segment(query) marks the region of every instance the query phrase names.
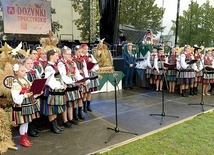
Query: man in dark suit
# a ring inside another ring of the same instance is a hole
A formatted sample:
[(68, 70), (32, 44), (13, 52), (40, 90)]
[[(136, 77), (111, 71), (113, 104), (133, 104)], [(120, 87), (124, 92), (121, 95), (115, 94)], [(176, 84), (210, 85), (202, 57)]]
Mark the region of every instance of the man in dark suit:
[(135, 63), (136, 59), (135, 58), (135, 54), (132, 50), (132, 43), (128, 43), (127, 45), (127, 49), (128, 50), (124, 51), (123, 55), (124, 63), (125, 79), (125, 88), (123, 89), (127, 89), (129, 87), (131, 89), (133, 89), (133, 76), (135, 67)]

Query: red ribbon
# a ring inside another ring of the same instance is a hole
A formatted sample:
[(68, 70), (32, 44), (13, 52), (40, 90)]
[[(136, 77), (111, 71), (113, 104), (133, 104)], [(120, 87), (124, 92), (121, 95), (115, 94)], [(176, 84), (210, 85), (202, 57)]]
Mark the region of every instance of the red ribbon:
[(71, 70), (66, 64), (66, 70), (68, 73), (75, 74), (76, 72), (76, 68), (71, 60), (67, 60), (66, 63), (71, 66)]
[(35, 75), (35, 70), (32, 69), (28, 72), (32, 75)]
[(191, 54), (189, 53), (188, 53), (184, 55), (188, 58), (191, 58)]
[(82, 59), (84, 59), (87, 63), (89, 61), (89, 57), (86, 55), (82, 56), (81, 55)]
[(160, 60), (164, 60), (166, 56), (165, 55), (161, 55), (158, 57)]
[(201, 59), (200, 58), (200, 55), (194, 55), (194, 59), (197, 60)]
[(73, 59), (74, 61), (83, 62), (84, 60), (84, 59), (81, 55), (81, 57), (74, 56)]
[(53, 65), (54, 69), (54, 70), (58, 71), (58, 69), (57, 64), (55, 64)]
[(38, 67), (39, 66), (39, 62), (38, 61), (34, 61), (34, 66)]
[(27, 87), (22, 87), (22, 91), (21, 89), (20, 94), (24, 94), (27, 93)]

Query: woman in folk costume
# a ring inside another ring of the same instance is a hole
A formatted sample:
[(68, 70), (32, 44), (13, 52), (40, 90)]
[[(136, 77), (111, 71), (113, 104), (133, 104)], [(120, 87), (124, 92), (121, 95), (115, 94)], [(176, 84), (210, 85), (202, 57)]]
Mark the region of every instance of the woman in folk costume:
[[(86, 62), (83, 57), (81, 57), (82, 53), (82, 49), (81, 46), (78, 45), (74, 48), (75, 54), (73, 57), (73, 60), (76, 64), (81, 76), (83, 76), (83, 78), (87, 78), (89, 77), (87, 67)], [(80, 89), (82, 96), (83, 99), (86, 98), (86, 93), (90, 92), (90, 80), (88, 80), (83, 83), (85, 84), (80, 85)], [(82, 114), (82, 106), (83, 102), (82, 100), (78, 100), (78, 116), (80, 119), (84, 119), (84, 116)], [(75, 108), (74, 109), (75, 111)]]
[(191, 48), (189, 45), (186, 45), (184, 48), (183, 52), (180, 57), (181, 68), (179, 72), (180, 88), (181, 91), (182, 89), (182, 96), (184, 97), (188, 97), (188, 93), (187, 92), (190, 84), (190, 95), (194, 95), (193, 92), (193, 85), (195, 76), (195, 72), (193, 66), (193, 64), (187, 64), (189, 61), (194, 60), (194, 56), (191, 53), (190, 47)]
[(165, 59), (166, 57), (164, 53), (164, 50), (161, 48), (159, 48), (158, 53), (159, 54), (155, 57), (154, 62), (154, 69), (155, 67), (154, 73), (154, 77), (156, 84), (156, 91), (160, 91), (158, 90), (162, 91), (163, 83), (164, 66)]
[(43, 111), (46, 116), (48, 116), (48, 118), (51, 123), (51, 129), (54, 133), (58, 134), (62, 132), (62, 129), (58, 126), (57, 119), (57, 114), (59, 114), (65, 111), (65, 95), (66, 85), (62, 82), (59, 71), (58, 72), (57, 64), (56, 64), (58, 60), (58, 52), (57, 54), (56, 50), (50, 50), (48, 51), (47, 52), (47, 61), (48, 61), (47, 65), (45, 69), (45, 78), (47, 78), (46, 85), (47, 86), (49, 86), (45, 89), (49, 88), (49, 93), (48, 97), (47, 102), (44, 102), (44, 106), (45, 106)]
[(176, 47), (172, 48), (168, 57), (167, 56), (165, 62), (170, 65), (175, 67), (168, 67), (167, 70), (167, 81), (169, 81), (169, 92), (170, 92), (174, 93), (175, 91), (176, 81), (177, 71), (176, 67), (177, 61), (176, 48), (174, 48)]
[(193, 89), (193, 94), (196, 95), (197, 95), (197, 90), (198, 90), (197, 88), (199, 83), (203, 82), (202, 81), (203, 72), (202, 71), (203, 67), (202, 60), (202, 55), (200, 54), (201, 48), (196, 45), (193, 46), (194, 50), (194, 54), (193, 55), (195, 60), (199, 60), (197, 62), (193, 64), (193, 67), (195, 71), (195, 75)]
[[(26, 74), (25, 78), (30, 82), (32, 83), (34, 80), (35, 79), (39, 79), (41, 78), (39, 73), (37, 69), (34, 69), (33, 61), (30, 57), (26, 57), (28, 58), (25, 58), (23, 62), (26, 70)], [(38, 119), (34, 119), (33, 121), (29, 123), (28, 128), (28, 132), (29, 136), (36, 137), (38, 137), (38, 133), (40, 133), (41, 132), (36, 125), (38, 124), (37, 121), (38, 123)]]
[(214, 83), (214, 59), (212, 57), (212, 53), (209, 49), (207, 52), (206, 50), (206, 54), (204, 58), (204, 65), (205, 69), (203, 75), (203, 95), (211, 95), (208, 92), (209, 85)]
[(38, 118), (40, 117), (39, 112), (39, 108), (34, 97), (32, 92), (29, 92), (31, 86), (30, 82), (26, 79), (25, 80), (26, 72), (25, 67), (21, 64), (14, 64), (13, 69), (15, 78), (15, 82), (13, 83), (11, 91), (13, 100), (14, 101), (13, 110), (13, 118), (16, 124), (19, 125), (20, 125), (19, 131), (20, 137), (20, 145), (27, 147), (32, 146), (33, 143), (28, 140), (28, 136), (27, 134), (28, 128), (28, 124), (30, 121), (31, 123), (33, 119)]
[[(87, 66), (89, 77), (93, 78), (90, 81), (90, 91), (86, 94), (86, 98), (83, 99), (83, 111), (85, 112), (89, 111), (91, 112), (92, 110), (90, 105), (91, 99), (91, 92), (96, 91), (97, 91), (97, 90), (99, 86), (99, 81), (98, 76), (96, 72), (97, 71), (99, 70), (99, 67), (96, 60), (93, 55), (88, 53), (88, 45), (86, 44), (82, 44), (81, 46), (83, 50), (83, 52), (82, 56), (86, 62), (87, 64)], [(88, 66), (91, 67), (91, 65), (95, 65), (93, 67), (89, 69)]]
[(38, 58), (38, 52), (35, 50), (30, 49), (29, 53), (29, 57), (32, 58), (33, 62), (34, 60), (34, 68), (37, 69), (40, 75), (41, 76), (44, 72), (43, 68), (39, 61), (37, 60)]
[(71, 53), (72, 55), (71, 49), (66, 46), (64, 46), (61, 50), (61, 57), (62, 57), (58, 63), (58, 68), (63, 82), (67, 85), (66, 94), (67, 97), (65, 103), (66, 101), (66, 111), (62, 113), (64, 123), (62, 124), (66, 127), (71, 127), (73, 123), (74, 124), (76, 125), (78, 124), (78, 120), (77, 119), (73, 119), (73, 107), (77, 105), (76, 104), (77, 100), (81, 99), (81, 95), (79, 89), (79, 88), (75, 82), (78, 80), (83, 79), (79, 72), (76, 68), (76, 64), (71, 60)]
[(156, 85), (155, 87), (154, 72), (154, 59), (157, 55), (157, 48), (155, 47), (153, 47), (153, 51), (152, 52), (147, 59), (147, 65), (146, 74), (146, 78), (147, 78), (149, 79), (150, 89), (155, 89)]

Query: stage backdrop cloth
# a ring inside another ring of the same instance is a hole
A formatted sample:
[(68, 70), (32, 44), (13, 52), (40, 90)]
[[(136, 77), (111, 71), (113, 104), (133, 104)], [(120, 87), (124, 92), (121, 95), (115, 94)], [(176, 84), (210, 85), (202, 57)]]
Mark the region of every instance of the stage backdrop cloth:
[(116, 75), (117, 84), (121, 83), (122, 80), (125, 75), (124, 74), (122, 71), (116, 71), (113, 73), (99, 73), (97, 74), (102, 76), (102, 79), (98, 79), (100, 80), (99, 90), (101, 90), (104, 85), (108, 82), (114, 86), (115, 84), (114, 75)]
[(148, 81), (146, 77), (146, 69), (140, 69), (136, 68), (136, 85), (140, 87), (144, 87), (142, 88), (148, 87)]

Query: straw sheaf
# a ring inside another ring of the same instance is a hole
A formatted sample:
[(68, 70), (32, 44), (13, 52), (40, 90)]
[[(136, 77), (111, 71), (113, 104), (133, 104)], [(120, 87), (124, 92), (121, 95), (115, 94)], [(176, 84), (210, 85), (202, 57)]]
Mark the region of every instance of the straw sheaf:
[(41, 43), (43, 48), (45, 49), (49, 46), (56, 47), (57, 43), (58, 45), (59, 40), (56, 38), (52, 39), (46, 38), (41, 38), (40, 40), (40, 44)]
[(11, 47), (5, 42), (4, 46), (1, 47), (0, 50), (1, 51), (5, 53), (5, 55), (8, 55), (8, 52), (12, 51), (13, 48)]
[(11, 126), (11, 122), (8, 116), (4, 110), (0, 108), (0, 154), (1, 154), (7, 151), (9, 147), (15, 145), (13, 141), (12, 140), (12, 133), (10, 127)]
[(59, 41), (57, 38), (51, 38), (53, 39), (47, 38), (41, 38), (40, 41), (41, 45), (42, 43), (42, 48), (46, 51), (54, 49), (56, 50), (59, 55), (61, 52), (59, 48), (58, 49), (57, 45)]
[[(0, 95), (4, 96), (8, 101), (12, 101), (11, 93), (10, 89), (6, 88), (3, 83), (3, 82), (5, 78), (6, 77), (12, 75), (10, 76), (14, 76), (13, 74), (12, 67), (13, 65), (9, 63), (6, 63), (5, 66), (4, 70), (0, 69), (0, 81), (2, 81), (0, 84)], [(8, 103), (10, 102), (6, 103), (6, 104), (10, 104)], [(1, 103), (0, 103), (1, 105), (3, 104)]]
[[(2, 56), (0, 60), (0, 68), (1, 70), (5, 70), (5, 66), (7, 62), (8, 63), (12, 65), (16, 64), (14, 63), (19, 63), (21, 62), (16, 59), (12, 58), (12, 56), (7, 54), (6, 55), (3, 53), (0, 55)], [(12, 67), (9, 69), (12, 70)]]

